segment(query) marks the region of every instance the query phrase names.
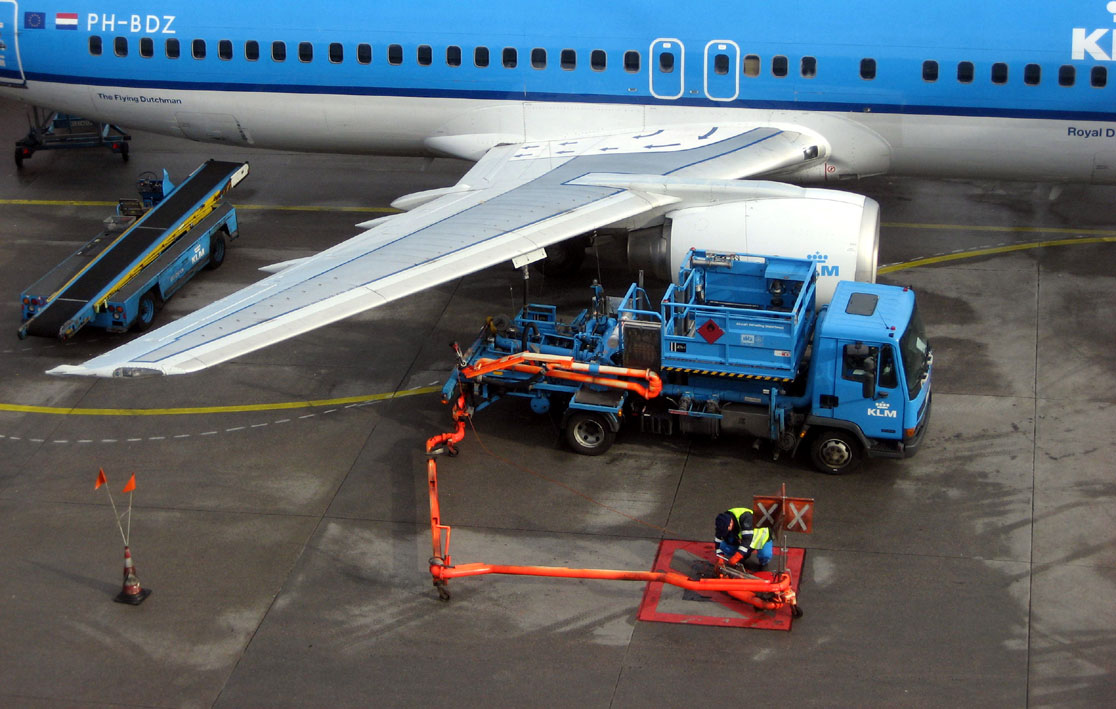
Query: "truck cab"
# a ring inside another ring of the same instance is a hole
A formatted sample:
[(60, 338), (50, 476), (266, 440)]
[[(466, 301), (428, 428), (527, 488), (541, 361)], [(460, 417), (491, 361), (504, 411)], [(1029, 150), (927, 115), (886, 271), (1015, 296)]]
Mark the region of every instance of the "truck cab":
[(831, 303), (820, 313), (814, 340), (811, 409), (806, 425), (825, 428), (811, 445), (816, 464), (836, 472), (853, 462), (860, 448), (871, 457), (908, 457), (917, 451), (925, 434), (931, 403), (929, 382), (933, 355), (911, 289), (855, 282), (839, 282)]

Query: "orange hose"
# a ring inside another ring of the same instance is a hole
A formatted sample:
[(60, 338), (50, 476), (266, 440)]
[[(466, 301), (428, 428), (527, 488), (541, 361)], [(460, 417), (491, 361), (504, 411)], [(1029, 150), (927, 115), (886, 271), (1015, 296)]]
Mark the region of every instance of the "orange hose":
[[(661, 379), (657, 373), (648, 369), (637, 369), (580, 362), (569, 356), (523, 352), (496, 359), (481, 358), (475, 363), (461, 370), (462, 375), (468, 378), (475, 378), (491, 372), (508, 369), (528, 373), (540, 373), (556, 378), (595, 384), (612, 388), (618, 388), (636, 392), (646, 400), (658, 396), (662, 389)], [(639, 383), (596, 375), (607, 375), (643, 379), (647, 381), (646, 386)], [(526, 364), (529, 362), (538, 362), (542, 365)]]

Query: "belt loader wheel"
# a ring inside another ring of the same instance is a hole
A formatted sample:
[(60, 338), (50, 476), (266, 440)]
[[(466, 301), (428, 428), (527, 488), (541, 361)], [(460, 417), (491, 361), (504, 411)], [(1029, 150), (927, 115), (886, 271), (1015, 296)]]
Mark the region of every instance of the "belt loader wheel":
[(141, 298), (138, 305), (138, 312), (136, 318), (132, 324), (131, 329), (135, 332), (144, 332), (150, 327), (154, 319), (157, 309), (157, 302), (155, 292), (152, 290), (144, 294)]
[(210, 257), (208, 262), (205, 267), (208, 270), (215, 270), (223, 264), (226, 253), (226, 240), (223, 232), (219, 232), (210, 237)]
[(862, 455), (859, 443), (855, 438), (846, 432), (835, 430), (824, 430), (814, 438), (811, 448), (811, 457), (816, 469), (827, 474), (842, 474), (852, 471), (859, 465)]
[(611, 429), (606, 419), (601, 414), (585, 411), (579, 411), (572, 414), (567, 423), (565, 431), (566, 440), (574, 451), (581, 454), (593, 456), (605, 453), (611, 446), (616, 435)]

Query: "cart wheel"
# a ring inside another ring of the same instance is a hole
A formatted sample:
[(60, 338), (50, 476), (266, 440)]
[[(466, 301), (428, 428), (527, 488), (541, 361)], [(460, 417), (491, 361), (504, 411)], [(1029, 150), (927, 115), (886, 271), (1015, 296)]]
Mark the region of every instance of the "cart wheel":
[(155, 296), (153, 291), (149, 291), (140, 298), (138, 309), (138, 313), (131, 329), (136, 332), (142, 332), (148, 329), (151, 325), (154, 319), (156, 311), (156, 303)]
[(615, 435), (602, 415), (593, 412), (579, 411), (570, 416), (565, 431), (567, 441), (573, 450), (579, 454), (592, 456), (604, 454), (612, 445)]
[(25, 158), (22, 148), (17, 147), (14, 154), (14, 158), (17, 169), (22, 168), (23, 162)]
[(129, 161), (129, 151), (130, 153), (129, 144), (126, 142), (121, 143), (120, 152), (122, 159), (125, 163)]
[(215, 270), (221, 266), (225, 260), (226, 250), (226, 241), (224, 233), (220, 232), (210, 237), (210, 258), (205, 268), (209, 270)]
[(803, 612), (799, 606), (796, 604), (791, 606), (791, 612), (793, 618), (800, 618), (803, 616)]

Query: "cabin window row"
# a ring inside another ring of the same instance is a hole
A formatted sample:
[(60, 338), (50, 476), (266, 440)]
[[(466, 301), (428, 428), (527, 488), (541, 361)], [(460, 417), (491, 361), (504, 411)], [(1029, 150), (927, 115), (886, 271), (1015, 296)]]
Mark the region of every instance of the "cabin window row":
[[(519, 49), (512, 47), (503, 47), (495, 58), (487, 46), (477, 46), (472, 49), (471, 61), (474, 66), (484, 68), (496, 62), (506, 68), (517, 68), (521, 61)], [(1007, 63), (995, 61), (989, 69), (990, 82), (999, 85), (1007, 84), (1011, 73)], [(976, 81), (976, 67), (973, 62), (963, 61), (956, 64), (956, 80), (964, 85)], [(784, 55), (773, 55), (770, 61), (771, 75), (779, 79), (790, 74), (790, 59)], [(534, 70), (548, 67), (548, 49), (532, 48), (524, 58)], [(762, 58), (755, 54), (746, 54), (741, 68), (745, 76), (758, 77), (762, 72)], [(1022, 78), (1024, 85), (1037, 86), (1042, 82), (1042, 67), (1034, 63), (1023, 66)], [(1077, 67), (1063, 64), (1056, 72), (1059, 86), (1070, 87), (1077, 83)], [(944, 77), (938, 61), (928, 60), (922, 63), (922, 80), (933, 83)], [(558, 64), (562, 70), (575, 70), (578, 65), (578, 51), (573, 49), (562, 49), (558, 54)], [(629, 50), (623, 53), (622, 64), (626, 72), (639, 73), (642, 65), (640, 51)], [(805, 79), (817, 76), (817, 58), (804, 55), (799, 61), (798, 74)], [(1089, 72), (1089, 86), (1103, 89), (1107, 84), (1107, 67), (1094, 65)], [(873, 58), (862, 58), (859, 64), (859, 76), (866, 81), (877, 78), (877, 61)], [(462, 66), (465, 54), (461, 46), (451, 45), (445, 49), (445, 65)], [(594, 71), (606, 71), (608, 59), (604, 50), (591, 50), (589, 54), (589, 66)], [(399, 44), (388, 44), (386, 50), (388, 65), (399, 65), (405, 62), (404, 47)], [(434, 49), (424, 44), (416, 47), (415, 60), (420, 66), (431, 66), (434, 62)], [(195, 39), (188, 42), (189, 55), (196, 59), (205, 59), (208, 54), (207, 40)], [(296, 48), (297, 61), (308, 63), (314, 60), (315, 48), (311, 42), (298, 42)], [(182, 57), (183, 47), (179, 38), (167, 38), (164, 44), (165, 57), (175, 59)], [(727, 54), (715, 54), (712, 63), (714, 73), (723, 75), (731, 72), (731, 60)], [(362, 42), (356, 46), (355, 57), (358, 64), (372, 64), (373, 46)], [(270, 58), (277, 62), (287, 61), (287, 42), (275, 41), (270, 44)], [(257, 62), (261, 57), (261, 44), (250, 39), (244, 43), (244, 59)], [(330, 63), (342, 63), (346, 55), (341, 43), (329, 43), (326, 54)], [(674, 73), (675, 54), (664, 52), (658, 56), (658, 72)], [(232, 40), (218, 40), (217, 57), (226, 61), (235, 58)], [(154, 57), (155, 47), (153, 38), (145, 37), (139, 39), (139, 55), (147, 58)], [(113, 40), (113, 51), (116, 56), (128, 56), (129, 39), (118, 35)], [(103, 51), (102, 38), (94, 34), (89, 40), (89, 53), (100, 56)]]
[[(505, 68), (516, 68), (521, 62), (520, 51), (513, 47), (505, 47), (495, 53), (485, 46), (473, 47), (470, 59), (474, 66), (484, 68), (497, 62)], [(546, 48), (532, 48), (522, 59), (535, 69), (544, 69), (548, 67), (549, 54)], [(578, 65), (578, 50), (563, 49), (558, 52), (558, 64), (562, 70), (575, 70)], [(641, 56), (638, 51), (630, 50), (623, 53), (622, 65), (628, 73), (638, 73), (641, 68)], [(287, 42), (275, 41), (262, 48), (269, 51), (272, 61), (281, 62), (288, 60)], [(195, 59), (205, 59), (210, 49), (206, 40), (195, 39), (188, 42), (186, 51)], [(608, 64), (607, 52), (598, 49), (589, 51), (589, 67), (594, 71), (605, 71)], [(461, 66), (466, 54), (460, 46), (452, 45), (445, 48), (445, 64), (449, 66)], [(419, 65), (428, 66), (434, 63), (434, 49), (429, 45), (418, 45), (415, 50), (415, 60)], [(168, 37), (163, 44), (166, 58), (177, 59), (183, 56), (182, 40)], [(314, 62), (315, 48), (311, 42), (298, 42), (295, 56), (301, 63)], [(404, 46), (390, 43), (386, 48), (387, 64), (399, 65), (404, 63)], [(337, 64), (345, 62), (345, 49), (341, 43), (329, 43), (326, 53), (329, 62)], [(371, 64), (373, 57), (372, 44), (362, 43), (355, 47), (355, 58), (358, 64)], [(244, 58), (248, 61), (258, 61), (261, 57), (261, 43), (250, 39), (243, 44)], [(217, 45), (217, 57), (222, 60), (231, 60), (235, 57), (232, 40), (218, 40)], [(128, 37), (114, 37), (112, 46), (115, 56), (126, 57), (130, 51)], [(139, 40), (139, 55), (146, 58), (154, 57), (155, 47), (153, 38), (144, 37)], [(94, 35), (89, 38), (89, 52), (98, 57), (104, 52), (102, 37)]]

